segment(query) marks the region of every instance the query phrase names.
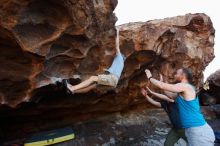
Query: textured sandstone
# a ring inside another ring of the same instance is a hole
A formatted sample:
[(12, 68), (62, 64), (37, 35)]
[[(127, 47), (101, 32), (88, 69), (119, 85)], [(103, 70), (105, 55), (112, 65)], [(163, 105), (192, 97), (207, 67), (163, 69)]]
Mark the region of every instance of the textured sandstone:
[[(10, 29), (9, 24), (1, 23), (1, 51), (1, 63), (2, 67), (1, 74), (1, 103), (11, 106), (15, 106), (21, 102), (37, 99), (44, 95), (41, 90), (47, 90), (53, 92), (53, 87), (49, 87), (54, 85), (55, 81), (66, 78), (74, 80), (74, 76), (80, 76), (83, 81), (91, 75), (100, 73), (111, 64), (115, 52), (114, 45), (115, 30), (113, 25), (115, 21), (111, 13), (107, 11), (112, 18), (110, 20), (105, 18), (94, 16), (89, 19), (97, 19), (87, 24), (85, 21), (80, 35), (72, 28), (71, 15), (67, 18), (55, 22), (55, 14), (47, 16), (40, 14), (41, 7), (45, 7), (45, 4), (38, 3), (38, 7), (33, 10), (30, 8), (31, 4), (24, 8), (22, 16), (14, 27)], [(201, 86), (203, 76), (202, 72), (208, 64), (214, 57), (213, 51), (214, 39), (214, 30), (209, 17), (203, 14), (187, 14), (189, 15), (146, 22), (124, 24), (120, 26), (120, 45), (121, 51), (126, 55), (125, 67), (117, 89), (115, 90), (117, 94), (117, 102), (124, 102), (127, 106), (128, 102), (132, 102), (139, 92), (140, 87), (146, 83), (145, 76), (143, 71), (146, 67), (152, 69), (155, 77), (158, 77), (159, 71), (163, 74), (165, 81), (173, 82), (173, 74), (175, 70), (183, 66), (191, 68), (194, 75), (194, 82), (197, 87)], [(106, 88), (100, 87), (96, 92), (101, 96), (106, 93)], [(62, 15), (57, 10), (52, 7), (50, 12)], [(92, 22), (101, 25), (99, 26), (88, 27)], [(49, 23), (54, 26), (54, 31), (49, 31)], [(51, 9), (47, 9), (45, 13), (49, 13)], [(92, 10), (84, 8), (89, 12)], [(61, 5), (55, 3), (57, 7)], [(40, 26), (38, 29), (38, 22)]]
[[(126, 56), (125, 67), (118, 85), (116, 89), (100, 86), (96, 89), (86, 94), (76, 94), (73, 96), (67, 96), (64, 90), (54, 83), (63, 79), (69, 79), (73, 84), (77, 84), (81, 80), (74, 78), (78, 76), (83, 80), (94, 74), (102, 73), (104, 69), (110, 66), (115, 53), (115, 26), (116, 18), (112, 12), (117, 4), (117, 0), (68, 0), (64, 1), (60, 0), (37, 0), (33, 1), (27, 0), (3, 0), (0, 3), (0, 63), (1, 67), (0, 74), (0, 120), (0, 125), (9, 130), (17, 129), (21, 129), (26, 133), (41, 129), (45, 129), (49, 127), (57, 127), (78, 121), (82, 121), (114, 112), (124, 112), (137, 108), (151, 108), (140, 94), (140, 88), (148, 84), (144, 71), (145, 68), (150, 68), (153, 72), (153, 76), (157, 78), (161, 72), (167, 82), (173, 82), (173, 72), (182, 66), (191, 68), (194, 74), (194, 82), (197, 88), (201, 87), (203, 78), (202, 72), (208, 64), (214, 57), (214, 35), (215, 31), (212, 25), (210, 18), (204, 14), (191, 14), (158, 20), (125, 24), (120, 26), (120, 46), (122, 53)], [(11, 119), (16, 119), (16, 124)]]
[(116, 19), (113, 13), (113, 11), (117, 3), (117, 0), (79, 0), (37, 0), (33, 1), (24, 0), (20, 1), (16, 0), (4, 1), (4, 0), (0, 2), (0, 51), (0, 63), (1, 67), (0, 76), (0, 82), (1, 86), (0, 93), (0, 103), (14, 107), (20, 103), (25, 101), (29, 101), (32, 96), (33, 90), (54, 83), (54, 81), (60, 78), (70, 78), (74, 75), (83, 74), (81, 75), (98, 72), (104, 67), (108, 66), (112, 58), (115, 51), (114, 46), (115, 29), (114, 26)]
[(209, 89), (208, 90), (202, 89), (200, 92), (200, 96), (202, 100), (201, 100), (203, 104), (208, 105), (213, 104), (220, 103), (220, 97), (219, 99), (220, 95), (220, 70), (218, 70), (212, 74), (207, 78), (206, 82), (208, 83), (209, 87)]

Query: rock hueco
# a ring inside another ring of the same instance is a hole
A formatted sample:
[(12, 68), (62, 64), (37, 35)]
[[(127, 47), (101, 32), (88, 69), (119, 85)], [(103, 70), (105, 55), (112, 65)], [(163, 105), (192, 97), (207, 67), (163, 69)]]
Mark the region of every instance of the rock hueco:
[(206, 83), (208, 83), (208, 86), (209, 88), (205, 90), (205, 89), (202, 88), (200, 92), (199, 92), (201, 99), (202, 103), (205, 105), (210, 105), (219, 104), (220, 102), (220, 97), (219, 99), (220, 95), (220, 70), (217, 70), (217, 71), (213, 73), (207, 78)]
[[(188, 67), (192, 69), (194, 76), (193, 80), (195, 85), (198, 89), (202, 86), (203, 80), (203, 71), (207, 65), (211, 62), (214, 57), (214, 39), (215, 31), (209, 17), (205, 14), (200, 13), (155, 20), (144, 22), (137, 22), (120, 25), (120, 44), (121, 52), (126, 56), (125, 67), (118, 85), (116, 89), (100, 86), (96, 89), (86, 94), (76, 94), (72, 96), (68, 96), (62, 88), (54, 83), (63, 79), (69, 79), (72, 84), (76, 84), (92, 75), (101, 73), (110, 66), (115, 54), (115, 40), (116, 34), (115, 23), (117, 19), (113, 11), (117, 4), (117, 0), (19, 0), (4, 0), (0, 2), (0, 111), (1, 125), (3, 130), (6, 128), (9, 133), (15, 129), (23, 129), (23, 134), (33, 131), (50, 127), (57, 127), (78, 121), (82, 121), (109, 114), (115, 112), (123, 112), (137, 108), (152, 108), (140, 94), (140, 88), (149, 84), (144, 73), (145, 68), (151, 69), (155, 78), (159, 78), (159, 72), (163, 75), (165, 81), (169, 82), (173, 82), (173, 75), (176, 69), (182, 67)], [(11, 121), (15, 116), (17, 124), (15, 124)], [(11, 135), (20, 135), (19, 130)], [(156, 90), (153, 86), (152, 89)]]

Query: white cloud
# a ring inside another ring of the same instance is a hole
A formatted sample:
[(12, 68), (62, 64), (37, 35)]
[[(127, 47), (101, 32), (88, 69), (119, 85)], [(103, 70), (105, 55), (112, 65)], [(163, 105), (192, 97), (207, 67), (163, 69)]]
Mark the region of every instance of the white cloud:
[(214, 72), (218, 69), (220, 69), (220, 41), (216, 41), (220, 39), (220, 21), (219, 17), (220, 9), (218, 4), (218, 0), (207, 1), (207, 0), (202, 1), (200, 0), (165, 0), (167, 1), (161, 0), (148, 1), (146, 0), (118, 0), (118, 4), (115, 10), (116, 15), (118, 18), (117, 25), (130, 22), (145, 21), (156, 19), (160, 19), (179, 15), (184, 15), (188, 13), (204, 13), (210, 16), (216, 31), (215, 34), (215, 44), (214, 48), (215, 54), (215, 58), (208, 66), (205, 70), (204, 75), (206, 79), (210, 74)]

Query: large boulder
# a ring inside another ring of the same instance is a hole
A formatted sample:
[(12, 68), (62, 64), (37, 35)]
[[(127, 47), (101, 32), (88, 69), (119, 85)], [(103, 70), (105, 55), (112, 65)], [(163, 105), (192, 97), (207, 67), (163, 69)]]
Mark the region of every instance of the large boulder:
[(200, 94), (201, 100), (201, 102), (205, 105), (211, 105), (215, 104), (220, 103), (220, 97), (219, 99), (220, 95), (220, 70), (217, 70), (217, 71), (211, 74), (207, 79), (205, 83), (206, 83), (207, 87), (208, 88), (202, 88), (199, 94)]
[[(214, 57), (214, 35), (215, 31), (209, 17), (204, 14), (191, 14), (158, 20), (125, 24), (120, 26), (120, 48), (126, 59), (124, 69), (118, 85), (116, 89), (100, 86), (96, 89), (86, 94), (75, 94), (72, 96), (68, 96), (63, 89), (54, 83), (68, 78), (72, 84), (76, 84), (92, 75), (102, 73), (104, 69), (110, 66), (115, 54), (115, 41), (116, 33), (115, 26), (116, 18), (112, 12), (117, 4), (117, 0), (81, 0), (77, 1), (73, 0), (64, 1), (60, 0), (2, 0), (0, 4), (0, 63), (1, 67), (0, 74), (0, 122), (2, 133), (9, 133), (5, 137), (21, 136), (21, 133), (26, 134), (32, 131), (36, 131), (50, 127), (56, 127), (105, 115), (114, 112), (124, 112), (137, 108), (142, 109), (151, 107), (140, 94), (140, 88), (148, 84), (144, 71), (145, 67), (151, 69), (155, 78), (159, 78), (159, 72), (163, 75), (165, 80), (169, 82), (174, 82), (173, 74), (175, 70), (181, 67), (188, 67), (192, 69), (194, 76), (194, 83), (197, 88), (201, 87), (203, 79), (202, 73), (205, 68)], [(11, 119), (16, 119), (16, 125)], [(18, 131), (13, 131), (20, 128), (22, 132)]]
[(114, 8), (117, 4), (116, 0), (61, 0), (11, 0), (7, 1), (4, 0), (0, 2), (0, 63), (1, 67), (0, 76), (0, 103), (14, 107), (23, 102), (28, 101), (32, 98), (34, 90), (53, 83), (60, 78), (70, 78), (75, 75), (81, 74), (84, 75), (99, 72), (105, 67), (109, 66), (115, 51), (114, 47), (115, 29), (114, 25), (117, 19), (113, 13)]

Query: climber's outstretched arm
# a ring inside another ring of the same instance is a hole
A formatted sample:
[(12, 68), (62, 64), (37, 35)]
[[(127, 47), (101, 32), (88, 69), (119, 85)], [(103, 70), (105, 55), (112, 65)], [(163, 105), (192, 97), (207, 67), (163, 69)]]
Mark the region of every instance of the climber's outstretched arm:
[(96, 88), (97, 84), (95, 83), (92, 84), (84, 88), (80, 89), (74, 91), (74, 93), (86, 93), (95, 88)]
[(144, 96), (146, 100), (152, 104), (157, 107), (161, 107), (160, 108), (162, 107), (160, 102), (158, 102), (154, 100), (150, 97), (148, 96), (146, 90), (142, 88), (141, 91), (142, 95)]
[(176, 93), (175, 93), (168, 91), (164, 90), (164, 92), (163, 90), (164, 94), (173, 99), (175, 99), (176, 98), (178, 94)]
[(116, 27), (116, 53), (119, 54), (120, 52), (120, 47), (119, 49), (120, 44), (119, 39), (119, 30), (120, 32), (119, 28)]
[(148, 92), (157, 97), (163, 100), (170, 102), (174, 102), (174, 100), (163, 94), (157, 93), (153, 91), (147, 87), (146, 87)]
[(91, 76), (90, 78), (84, 81), (77, 85), (72, 86), (72, 85), (69, 84), (67, 85), (68, 89), (74, 93), (76, 92), (74, 91), (80, 90), (89, 86), (94, 83), (98, 81), (98, 77), (96, 76)]

